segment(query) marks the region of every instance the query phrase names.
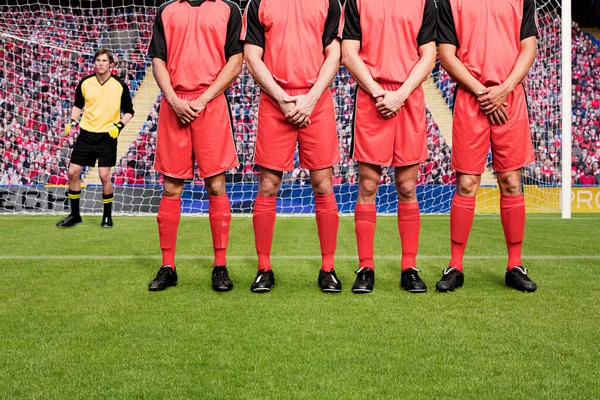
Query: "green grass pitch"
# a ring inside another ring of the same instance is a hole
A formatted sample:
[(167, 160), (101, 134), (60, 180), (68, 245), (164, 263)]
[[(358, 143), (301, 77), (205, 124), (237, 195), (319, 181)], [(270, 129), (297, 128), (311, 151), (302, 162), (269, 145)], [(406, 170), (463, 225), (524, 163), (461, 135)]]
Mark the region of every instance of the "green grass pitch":
[(589, 215), (562, 221), (558, 215), (529, 215), (524, 247), (525, 265), (538, 285), (536, 294), (519, 293), (504, 286), (505, 247), (499, 216), (477, 216), (467, 250), (465, 286), (451, 294), (435, 293), (434, 287), (449, 257), (448, 216), (423, 216), (418, 267), (430, 290), (424, 294), (409, 294), (399, 289), (399, 241), (395, 217), (379, 217), (376, 238), (376, 286), (372, 295), (353, 295), (350, 290), (357, 265), (352, 216), (341, 218), (335, 269), (344, 286), (341, 295), (323, 294), (318, 289), (319, 248), (314, 218), (278, 218), (272, 257), (277, 283), (271, 294), (252, 294), (248, 288), (256, 272), (251, 218), (233, 218), (228, 265), (236, 288), (230, 293), (214, 293), (210, 287), (212, 245), (208, 218), (183, 217), (179, 231), (178, 260), (179, 286), (152, 294), (145, 289), (161, 264), (155, 218), (116, 216), (114, 230), (101, 230), (99, 216), (85, 216), (83, 225), (64, 231), (54, 227), (60, 216), (0, 216), (0, 258), (2, 269), (0, 296), (0, 399), (263, 399), (348, 399), (359, 398), (384, 399), (587, 399), (598, 398), (600, 375), (600, 218)]

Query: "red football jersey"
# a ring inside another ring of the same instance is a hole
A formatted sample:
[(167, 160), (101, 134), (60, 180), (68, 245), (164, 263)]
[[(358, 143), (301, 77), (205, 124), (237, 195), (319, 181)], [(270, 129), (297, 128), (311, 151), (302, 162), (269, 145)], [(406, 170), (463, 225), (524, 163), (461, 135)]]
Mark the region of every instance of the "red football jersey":
[(308, 1), (290, 0), (251, 0), (248, 4), (245, 11), (243, 21), (242, 39), (247, 43), (255, 45), (264, 49), (264, 62), (278, 84), (282, 87), (290, 89), (299, 89), (312, 87), (316, 81), (325, 58), (324, 49), (336, 39), (338, 33), (341, 10), (339, 0), (312, 0)]
[(414, 66), (419, 60), (419, 47), (432, 41), (436, 41), (436, 9), (434, 0), (347, 0), (344, 9), (344, 15), (340, 35), (343, 40), (357, 40), (361, 42), (359, 55), (375, 80), (393, 83), (401, 83), (405, 82)]
[(520, 51), (520, 41), (538, 34), (535, 16), (535, 0), (440, 0), (438, 7), (438, 43), (454, 44), (457, 48), (457, 56), (476, 79), (487, 86), (498, 85), (504, 82), (512, 70)]
[(148, 54), (152, 58), (159, 58), (166, 62), (173, 89), (178, 92), (196, 92), (212, 84), (231, 56), (242, 52), (244, 46), (239, 39), (241, 28), (241, 12), (239, 8), (234, 2), (227, 0), (194, 0), (188, 1), (172, 0), (159, 7), (154, 25), (152, 38)]

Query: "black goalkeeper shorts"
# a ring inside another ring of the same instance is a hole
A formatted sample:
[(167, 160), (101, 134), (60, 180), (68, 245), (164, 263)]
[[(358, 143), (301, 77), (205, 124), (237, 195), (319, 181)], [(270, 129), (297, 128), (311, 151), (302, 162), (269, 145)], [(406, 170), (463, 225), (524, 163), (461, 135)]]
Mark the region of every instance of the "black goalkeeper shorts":
[(108, 133), (100, 133), (90, 132), (80, 128), (80, 133), (74, 147), (71, 158), (71, 163), (83, 166), (88, 166), (93, 167), (96, 163), (98, 159), (98, 167), (112, 167), (116, 165), (117, 153), (117, 140), (110, 137)]

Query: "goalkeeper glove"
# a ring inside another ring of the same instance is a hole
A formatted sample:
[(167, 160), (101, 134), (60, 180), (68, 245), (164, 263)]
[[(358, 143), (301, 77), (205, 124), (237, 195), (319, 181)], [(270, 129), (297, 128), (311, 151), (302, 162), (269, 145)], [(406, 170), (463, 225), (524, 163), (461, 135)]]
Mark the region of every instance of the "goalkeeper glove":
[(76, 127), (78, 124), (76, 120), (71, 119), (65, 126), (64, 134), (65, 136), (69, 135), (70, 132), (72, 128)]
[(108, 133), (112, 139), (117, 139), (121, 131), (124, 127), (123, 123), (119, 121), (119, 122), (109, 125)]

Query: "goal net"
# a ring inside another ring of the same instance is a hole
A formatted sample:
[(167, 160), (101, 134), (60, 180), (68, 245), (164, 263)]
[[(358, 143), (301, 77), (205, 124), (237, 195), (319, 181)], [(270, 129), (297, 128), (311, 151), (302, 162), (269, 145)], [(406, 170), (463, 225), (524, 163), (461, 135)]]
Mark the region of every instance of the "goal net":
[[(114, 51), (117, 61), (113, 72), (130, 86), (136, 114), (119, 137), (118, 160), (113, 175), (115, 186), (115, 211), (126, 213), (156, 212), (160, 200), (162, 177), (153, 169), (160, 91), (152, 76), (150, 60), (146, 56), (157, 8), (164, 1), (146, 1), (144, 6), (123, 2), (103, 1), (103, 8), (90, 8), (87, 3), (40, 1), (30, 0), (0, 7), (0, 185), (0, 212), (68, 212), (67, 187), (69, 159), (79, 130), (74, 128), (67, 137), (63, 135), (64, 126), (69, 120), (77, 84), (82, 77), (94, 71), (93, 54), (100, 47)], [(556, 0), (536, 0), (539, 26), (538, 57), (525, 83), (529, 100), (531, 131), (536, 157), (535, 163), (524, 169), (524, 187), (529, 211), (560, 211), (561, 155), (560, 2)], [(452, 148), (452, 102), (455, 85), (438, 64), (425, 84), (429, 157), (420, 167), (417, 191), (422, 213), (448, 213), (454, 190), (455, 175), (450, 163)], [(257, 167), (252, 163), (255, 147), (259, 89), (245, 67), (227, 93), (232, 111), (236, 149), (241, 166), (226, 173), (233, 213), (250, 213), (257, 190)], [(342, 161), (333, 168), (336, 196), (342, 213), (353, 212), (358, 186), (357, 164), (350, 158), (351, 126), (356, 84), (343, 65), (332, 84), (337, 115), (337, 127)], [(314, 201), (307, 171), (301, 169), (296, 157), (295, 169), (285, 174), (277, 205), (280, 213), (314, 213)], [(101, 212), (101, 186), (96, 168), (85, 168), (82, 178), (83, 186), (81, 207), (83, 212)], [(496, 213), (499, 195), (489, 157), (478, 199), (477, 213)], [(201, 177), (186, 182), (183, 198), (183, 212), (203, 213), (208, 211), (208, 200)], [(396, 213), (397, 202), (393, 168), (383, 168), (377, 203), (379, 213)]]

